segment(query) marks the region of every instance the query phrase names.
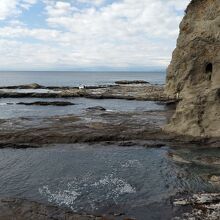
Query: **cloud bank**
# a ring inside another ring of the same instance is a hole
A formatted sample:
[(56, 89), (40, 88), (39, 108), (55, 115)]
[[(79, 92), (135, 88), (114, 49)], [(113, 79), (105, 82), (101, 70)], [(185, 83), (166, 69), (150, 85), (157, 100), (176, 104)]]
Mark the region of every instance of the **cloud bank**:
[(166, 68), (171, 58), (171, 53), (175, 46), (177, 36), (179, 31), (178, 27), (183, 15), (189, 0), (73, 0), (67, 1), (45, 0), (0, 0), (0, 69), (54, 69), (58, 68), (77, 69), (99, 68), (110, 69), (118, 69), (162, 67)]

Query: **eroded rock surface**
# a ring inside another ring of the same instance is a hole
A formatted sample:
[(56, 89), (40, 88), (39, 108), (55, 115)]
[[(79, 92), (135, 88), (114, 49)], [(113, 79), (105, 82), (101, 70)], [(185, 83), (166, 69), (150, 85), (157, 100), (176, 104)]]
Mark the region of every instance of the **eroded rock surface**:
[(200, 136), (220, 137), (220, 0), (192, 0), (187, 9), (186, 10), (186, 14), (180, 25), (180, 34), (177, 43), (177, 47), (174, 51), (172, 61), (168, 68), (167, 77), (166, 92), (168, 96), (177, 98), (181, 100), (177, 108), (176, 112), (169, 125), (164, 128), (168, 131), (195, 136)]
[(220, 194), (218, 193), (210, 193), (205, 194), (195, 194), (191, 197), (179, 199), (175, 200), (174, 203), (175, 206), (188, 206), (189, 210), (187, 211), (179, 217), (176, 217), (172, 219), (175, 220), (193, 220), (200, 219), (219, 220), (220, 218)]
[[(0, 87), (0, 98), (22, 98), (26, 97), (33, 98), (60, 98), (79, 97), (83, 97), (97, 99), (120, 99), (135, 100), (158, 101), (173, 101), (173, 99), (168, 97), (164, 92), (164, 86), (160, 85), (153, 85), (139, 81), (133, 81), (130, 84), (129, 81), (124, 81), (119, 85), (115, 85), (85, 86), (85, 88), (71, 87), (47, 87), (33, 84), (29, 85), (25, 85), (5, 87)], [(137, 82), (141, 82), (141, 84)]]
[(171, 137), (161, 131), (162, 126), (166, 123), (168, 117), (174, 111), (157, 111), (135, 112), (123, 112), (105, 111), (105, 109), (101, 107), (94, 107), (85, 111), (79, 116), (74, 115), (56, 116), (41, 118), (30, 118), (32, 117), (22, 118), (6, 119), (0, 121), (0, 140), (0, 148), (6, 144), (5, 146), (9, 146), (13, 147), (14, 143), (16, 149), (18, 144), (28, 145), (32, 146), (45, 144), (66, 143), (94, 142), (113, 141), (138, 140), (150, 140), (173, 139)]

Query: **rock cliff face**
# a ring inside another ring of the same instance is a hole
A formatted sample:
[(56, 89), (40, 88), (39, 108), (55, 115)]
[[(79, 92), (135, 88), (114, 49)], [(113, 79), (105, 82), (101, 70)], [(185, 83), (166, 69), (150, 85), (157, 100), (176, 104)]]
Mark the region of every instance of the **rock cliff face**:
[(173, 54), (172, 60), (167, 71), (167, 75), (166, 94), (172, 97), (177, 97), (181, 100), (178, 105), (175, 113), (169, 124), (165, 128), (166, 131), (195, 136), (208, 137), (220, 137), (220, 0), (192, 0), (186, 10), (186, 14), (180, 25), (180, 34), (177, 41), (177, 46)]

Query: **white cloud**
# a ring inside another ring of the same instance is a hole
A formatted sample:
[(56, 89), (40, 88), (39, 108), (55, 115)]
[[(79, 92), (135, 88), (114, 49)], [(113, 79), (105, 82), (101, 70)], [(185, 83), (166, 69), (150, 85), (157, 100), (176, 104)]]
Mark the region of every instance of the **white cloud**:
[(17, 0), (10, 0), (12, 1), (5, 0), (1, 0), (0, 3), (0, 20), (3, 20), (9, 16), (13, 14), (13, 15), (17, 13), (16, 7), (17, 5)]
[(77, 10), (76, 8), (72, 7), (70, 2), (66, 2), (59, 1), (55, 2), (49, 2), (46, 7), (46, 10), (49, 17), (58, 17), (63, 16), (65, 17), (71, 14), (73, 12), (71, 11)]
[(28, 9), (29, 7), (37, 2), (37, 0), (0, 0), (0, 21), (3, 20), (4, 20), (9, 17), (13, 17), (21, 13), (22, 11), (22, 9)]
[(177, 10), (185, 10), (187, 5), (188, 3), (189, 5), (189, 0), (181, 0), (183, 1), (175, 0), (168, 0), (168, 4), (172, 7), (173, 7)]
[[(4, 54), (4, 57), (0, 59), (9, 59), (6, 63), (15, 62), (13, 59), (25, 66), (27, 63), (33, 65), (37, 63), (46, 67), (56, 65), (79, 67), (93, 67), (97, 66), (120, 67), (143, 66), (164, 66), (168, 65), (177, 38), (179, 22), (181, 21), (183, 13), (178, 13), (184, 10), (190, 0), (124, 0), (116, 1), (111, 4), (107, 4), (102, 0), (93, 1), (85, 0), (76, 0), (82, 3), (94, 3), (92, 4), (100, 7), (82, 7), (78, 8), (76, 1), (48, 0), (42, 0), (45, 4), (46, 21), (50, 28), (28, 28), (19, 23), (5, 27), (0, 28), (0, 37), (3, 49), (0, 47), (0, 54)], [(34, 39), (38, 41), (32, 44), (26, 42), (26, 39)], [(36, 0), (23, 0), (23, 2), (34, 4)], [(7, 48), (11, 48), (16, 56), (12, 57)], [(35, 51), (41, 51), (36, 54)], [(5, 46), (2, 42), (6, 42)], [(39, 57), (40, 53), (44, 53)]]
[(77, 0), (78, 2), (83, 3), (87, 3), (97, 5), (97, 6), (102, 4), (106, 1), (104, 0)]

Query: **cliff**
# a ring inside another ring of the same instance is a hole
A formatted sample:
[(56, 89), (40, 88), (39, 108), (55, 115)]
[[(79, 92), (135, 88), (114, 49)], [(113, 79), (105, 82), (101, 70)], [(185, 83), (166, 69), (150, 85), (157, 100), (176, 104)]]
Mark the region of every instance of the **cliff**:
[(175, 113), (170, 122), (165, 128), (166, 131), (194, 136), (207, 137), (220, 137), (220, 0), (192, 0), (185, 12), (186, 13), (180, 25), (180, 33), (177, 42), (177, 46), (173, 54), (171, 63), (168, 68), (167, 73), (166, 92), (168, 96), (180, 98), (180, 100)]

